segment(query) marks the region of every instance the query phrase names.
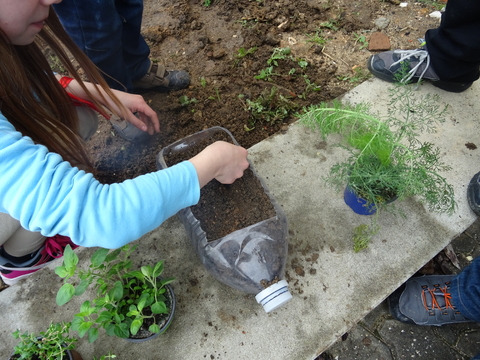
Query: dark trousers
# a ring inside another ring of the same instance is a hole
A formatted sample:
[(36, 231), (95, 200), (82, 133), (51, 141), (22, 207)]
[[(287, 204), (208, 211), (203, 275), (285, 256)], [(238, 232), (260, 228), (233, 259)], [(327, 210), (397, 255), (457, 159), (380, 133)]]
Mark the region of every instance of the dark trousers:
[(149, 55), (151, 51), (140, 33), (143, 11), (143, 0), (65, 0), (53, 6), (66, 31), (75, 42), (98, 67), (108, 75), (105, 79), (110, 87), (121, 90), (125, 90), (118, 82), (124, 85), (130, 91), (132, 87), (132, 82), (139, 79), (145, 75), (150, 64)]
[(440, 26), (436, 29), (428, 30), (426, 34), (426, 45), (430, 56), (432, 67), (439, 76), (442, 81), (461, 82), (469, 82), (477, 80), (480, 75), (479, 71), (480, 63), (480, 0), (449, 0), (442, 18)]

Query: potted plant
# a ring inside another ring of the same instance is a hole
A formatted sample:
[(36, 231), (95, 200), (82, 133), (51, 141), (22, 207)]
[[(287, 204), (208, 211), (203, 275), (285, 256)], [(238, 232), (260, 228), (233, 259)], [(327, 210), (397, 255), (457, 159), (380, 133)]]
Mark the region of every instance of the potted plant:
[[(55, 269), (56, 273), (66, 280), (57, 293), (56, 301), (58, 305), (62, 305), (71, 300), (73, 296), (83, 294), (91, 284), (97, 296), (93, 300), (85, 300), (72, 322), (72, 330), (78, 331), (80, 338), (87, 334), (90, 343), (98, 339), (99, 329), (103, 328), (108, 335), (120, 337), (135, 342), (145, 341), (157, 336), (168, 328), (173, 318), (176, 303), (172, 287), (168, 284), (172, 282), (173, 278), (164, 279), (160, 277), (164, 269), (164, 261), (159, 261), (153, 266), (149, 265), (143, 266), (138, 270), (132, 270), (132, 263), (129, 257), (136, 247), (128, 244), (120, 248), (112, 251), (101, 248), (93, 253), (87, 270), (83, 270), (78, 267), (78, 257), (68, 245), (65, 250), (63, 264)], [(78, 284), (73, 285), (74, 276), (79, 280)]]
[[(206, 269), (218, 280), (235, 289), (256, 295), (256, 299), (268, 313), (291, 299), (287, 282), (283, 278), (285, 270), (288, 247), (287, 241), (288, 229), (286, 216), (250, 163), (243, 176), (232, 184), (226, 185), (214, 180), (202, 188), (198, 204), (181, 210), (177, 214), (186, 229), (187, 234)], [(163, 148), (157, 156), (157, 168), (164, 169), (195, 156), (207, 146), (217, 141), (224, 141), (239, 145), (231, 133), (222, 127), (212, 127), (179, 140)]]
[(30, 333), (26, 332), (22, 333), (17, 329), (12, 335), (21, 341), (15, 347), (13, 353), (10, 358), (12, 360), (17, 359), (40, 360), (82, 360), (82, 357), (74, 350), (77, 339), (70, 337), (69, 332), (71, 324), (62, 322), (63, 323), (51, 323), (49, 327), (45, 331), (38, 334)]
[(420, 97), (410, 86), (400, 85), (390, 89), (390, 101), (386, 116), (371, 113), (367, 104), (350, 105), (335, 101), (331, 104), (323, 103), (309, 108), (300, 118), (300, 123), (320, 132), (324, 140), (328, 135), (335, 134), (340, 135), (337, 145), (347, 150), (349, 154), (345, 160), (332, 166), (326, 179), (327, 183), (339, 189), (345, 188), (344, 199), (358, 213), (366, 215), (375, 214), (371, 226), (361, 225), (355, 229), (354, 240), (354, 250), (358, 251), (366, 247), (371, 237), (378, 229), (376, 221), (379, 211), (386, 208), (392, 209), (393, 200), (403, 200), (413, 196), (425, 203), (431, 211), (452, 213), (456, 207), (453, 188), (440, 173), (451, 169), (440, 160), (440, 151), (432, 143), (420, 141), (419, 135), (424, 132), (434, 132), (437, 123), (444, 121), (447, 108), (439, 105), (438, 98), (429, 94)]

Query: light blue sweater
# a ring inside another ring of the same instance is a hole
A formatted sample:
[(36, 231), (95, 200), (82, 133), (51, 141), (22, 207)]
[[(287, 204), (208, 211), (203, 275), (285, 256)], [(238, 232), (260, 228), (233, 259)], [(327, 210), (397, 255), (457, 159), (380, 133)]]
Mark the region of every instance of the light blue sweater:
[(105, 185), (98, 182), (91, 174), (72, 166), (57, 154), (49, 152), (46, 147), (34, 144), (32, 140), (17, 131), (0, 112), (0, 211), (8, 214), (19, 221), (23, 227), (31, 231), (39, 231), (46, 237), (58, 234), (70, 237), (75, 244), (88, 247), (97, 246), (108, 248), (117, 248), (138, 238), (157, 227), (168, 218), (181, 209), (196, 204), (201, 196), (197, 173), (192, 163), (185, 161), (170, 168), (140, 176), (117, 184)]

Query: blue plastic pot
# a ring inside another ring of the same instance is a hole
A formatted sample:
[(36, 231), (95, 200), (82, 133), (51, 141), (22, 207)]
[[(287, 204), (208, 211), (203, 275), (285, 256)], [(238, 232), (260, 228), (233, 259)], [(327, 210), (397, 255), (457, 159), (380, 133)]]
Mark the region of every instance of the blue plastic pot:
[(356, 213), (360, 215), (372, 215), (376, 213), (376, 209), (375, 205), (371, 203), (367, 206), (368, 202), (364, 199), (358, 196), (349, 185), (347, 185), (344, 192), (344, 200), (347, 205)]

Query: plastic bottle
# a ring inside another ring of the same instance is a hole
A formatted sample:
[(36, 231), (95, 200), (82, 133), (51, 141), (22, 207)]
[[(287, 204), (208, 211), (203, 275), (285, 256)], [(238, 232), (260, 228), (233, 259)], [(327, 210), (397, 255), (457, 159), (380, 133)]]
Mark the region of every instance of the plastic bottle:
[[(264, 310), (268, 313), (289, 301), (292, 297), (289, 291), (287, 282), (283, 280), (288, 249), (288, 228), (286, 216), (269, 192), (263, 180), (258, 175), (250, 163), (250, 168), (255, 176), (259, 179), (275, 210), (276, 216), (231, 233), (219, 239), (209, 242), (200, 221), (195, 217), (190, 208), (183, 209), (177, 213), (186, 230), (187, 234), (206, 269), (217, 279), (230, 287), (249, 293), (256, 294), (256, 301), (263, 306)], [(200, 132), (180, 140), (162, 149), (157, 158), (157, 165), (160, 170), (166, 168), (165, 157), (171, 154), (185, 151), (200, 139), (210, 136), (219, 131), (227, 132), (234, 143), (238, 144), (229, 131), (220, 127), (215, 127)]]

